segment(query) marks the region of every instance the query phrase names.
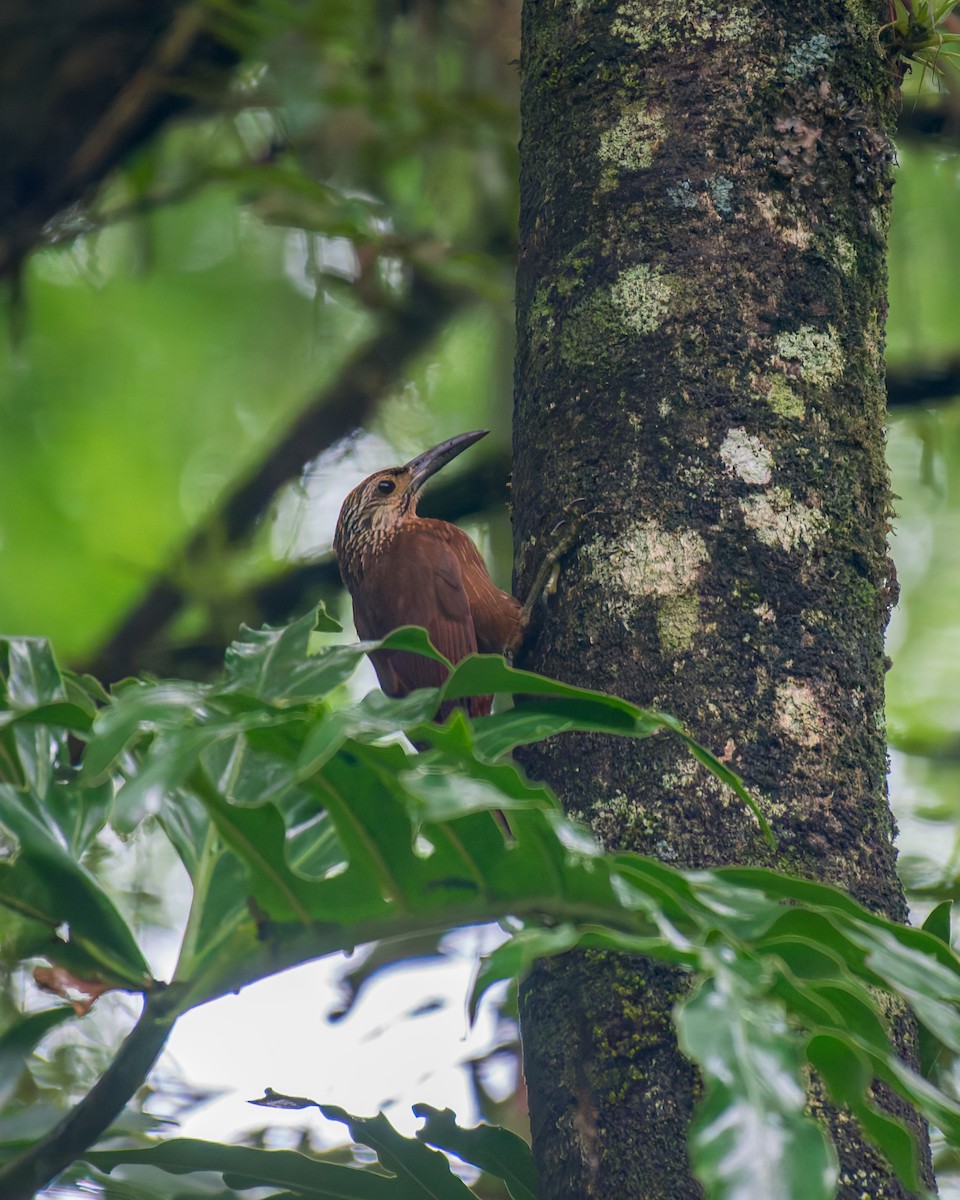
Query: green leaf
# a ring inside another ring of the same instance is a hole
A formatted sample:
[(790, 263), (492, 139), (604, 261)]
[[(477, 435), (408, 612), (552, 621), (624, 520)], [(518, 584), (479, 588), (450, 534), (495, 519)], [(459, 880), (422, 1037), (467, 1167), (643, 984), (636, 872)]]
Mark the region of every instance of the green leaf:
[(585, 717), (592, 713), (609, 724), (618, 720), (622, 731), (639, 731), (636, 736), (645, 736), (668, 724), (676, 724), (672, 720), (642, 709), (618, 697), (560, 682), (539, 674), (511, 667), (501, 655), (475, 654), (463, 659), (451, 673), (441, 690), (443, 700), (493, 693), (527, 696), (543, 696), (577, 701)]
[[(173, 1183), (169, 1176), (152, 1168), (139, 1165), (130, 1166), (112, 1176), (90, 1165), (79, 1162), (58, 1178), (58, 1187), (66, 1193), (71, 1184), (76, 1185), (75, 1194), (84, 1195), (91, 1192), (103, 1200), (241, 1200), (236, 1192), (215, 1181), (209, 1173)], [(278, 1200), (285, 1194), (273, 1192), (270, 1200)], [(301, 1200), (298, 1196), (286, 1192), (287, 1200)]]
[(2, 673), (5, 678), (7, 703), (15, 710), (26, 710), (67, 700), (63, 679), (48, 642), (39, 638), (10, 638), (0, 642), (3, 652), (0, 660), (3, 664)]
[(828, 1003), (838, 1015), (837, 1025), (855, 1034), (859, 1042), (868, 1046), (877, 1054), (887, 1055), (892, 1052), (889, 1033), (871, 990), (864, 987), (862, 983), (849, 980), (818, 982), (812, 986), (815, 994)]
[(468, 1009), (471, 1023), (475, 1021), (481, 999), (492, 986), (505, 980), (524, 978), (539, 959), (564, 953), (578, 946), (581, 939), (581, 931), (571, 923), (563, 923), (550, 928), (527, 928), (518, 931), (494, 950), (480, 958), (469, 1000)]
[(226, 692), (239, 692), (264, 700), (285, 704), (321, 699), (350, 676), (364, 655), (364, 648), (356, 645), (325, 648), (314, 654), (310, 653), (311, 636), (320, 623), (325, 630), (336, 626), (319, 607), (291, 624), (280, 628), (265, 627), (259, 630), (242, 627), (241, 637), (232, 644), (226, 654), (224, 677), (217, 689)]
[(61, 833), (72, 855), (78, 860), (89, 850), (111, 815), (114, 801), (114, 788), (111, 780), (106, 780), (99, 785), (81, 786), (75, 775), (49, 789), (43, 803), (45, 814)]
[[(189, 851), (189, 869), (194, 887), (194, 894), (174, 976), (177, 981), (201, 978), (205, 972), (233, 951), (243, 952), (234, 944), (249, 921), (249, 873), (245, 866), (222, 842), (205, 813), (193, 811), (193, 796), (180, 795), (164, 808), (164, 822), (167, 829), (173, 812), (180, 808), (184, 830), (194, 829), (196, 841)], [(179, 827), (175, 836), (182, 835)]]
[(936, 937), (947, 946), (951, 946), (951, 923), (952, 901), (948, 900), (937, 905), (932, 909), (923, 922), (921, 928)]
[[(923, 1023), (918, 1023), (918, 1053), (921, 1072), (928, 1079), (934, 1071), (941, 1058), (944, 1046), (940, 1038)], [(923, 930), (933, 935), (949, 947), (951, 922), (952, 901), (947, 900), (934, 907), (928, 915), (922, 925)]]
[(157, 734), (147, 750), (141, 753), (138, 769), (124, 782), (117, 795), (114, 810), (113, 825), (120, 834), (129, 834), (148, 816), (160, 814), (171, 796), (177, 793), (196, 769), (204, 752), (228, 734), (215, 726), (205, 725), (197, 727), (187, 725)]
[(204, 704), (208, 689), (200, 685), (175, 681), (156, 683), (141, 681), (126, 681), (117, 691), (110, 705), (101, 712), (94, 723), (92, 736), (84, 751), (81, 778), (86, 783), (99, 782), (106, 778), (124, 752), (134, 747), (145, 734), (152, 734), (161, 729), (176, 729), (202, 719), (205, 713)]
[(20, 1018), (0, 1035), (0, 1109), (4, 1108), (14, 1095), (28, 1059), (36, 1047), (51, 1030), (75, 1015), (71, 1007), (65, 1005), (27, 1015)]
[(874, 1070), (878, 1076), (897, 1090), (931, 1123), (940, 1129), (949, 1143), (953, 1145), (960, 1145), (960, 1103), (917, 1074), (894, 1053), (890, 1053), (884, 1060), (873, 1058)]
[(84, 1160), (109, 1173), (119, 1166), (137, 1164), (152, 1166), (174, 1174), (207, 1171), (220, 1173), (228, 1187), (242, 1189), (267, 1186), (292, 1189), (297, 1195), (319, 1200), (400, 1200), (392, 1179), (363, 1170), (321, 1161), (295, 1151), (283, 1150), (265, 1150), (190, 1139), (173, 1139), (147, 1149), (131, 1149), (89, 1151), (84, 1154)]
[(14, 1104), (0, 1114), (0, 1163), (4, 1163), (14, 1158), (32, 1144), (49, 1133), (63, 1117), (62, 1107), (49, 1102), (39, 1101), (24, 1107)]
[(906, 1188), (914, 1193), (922, 1188), (917, 1147), (913, 1137), (902, 1122), (869, 1102), (868, 1093), (874, 1074), (869, 1060), (847, 1040), (835, 1034), (820, 1032), (811, 1037), (807, 1044), (807, 1058), (823, 1080), (832, 1098), (837, 1104), (844, 1105), (855, 1115), (864, 1133), (883, 1153)]
[(319, 1105), (321, 1111), (328, 1119), (346, 1123), (353, 1141), (374, 1149), (382, 1167), (395, 1175), (400, 1186), (396, 1195), (425, 1200), (473, 1200), (472, 1194), (465, 1184), (452, 1172), (448, 1161), (443, 1154), (429, 1148), (421, 1140), (405, 1138), (395, 1131), (381, 1112), (377, 1117), (368, 1119), (352, 1116), (338, 1106)]
[(413, 731), (430, 721), (438, 706), (438, 692), (434, 689), (420, 689), (401, 699), (389, 698), (379, 690), (368, 693), (358, 704), (333, 710), (311, 727), (304, 738), (299, 752), (297, 768), (301, 777), (317, 770), (348, 740), (368, 742), (402, 731)]
[[(62, 926), (69, 929), (69, 941), (59, 945), (75, 948), (91, 968), (105, 974), (106, 979), (138, 989), (150, 983), (149, 969), (130, 930), (105, 892), (88, 872), (76, 862), (41, 820), (25, 807), (21, 794), (7, 785), (0, 785), (0, 826), (15, 838), (16, 848), (0, 866), (0, 902), (15, 911), (49, 926), (53, 931)], [(58, 943), (52, 941), (50, 953), (56, 954)]]
[(11, 710), (0, 713), (0, 728), (12, 726), (43, 725), (58, 729), (81, 733), (88, 733), (94, 723), (92, 714), (79, 705), (66, 701), (55, 701), (22, 711)]
[(458, 1125), (454, 1114), (450, 1109), (438, 1110), (428, 1105), (418, 1103), (413, 1110), (416, 1116), (425, 1118), (425, 1124), (417, 1133), (418, 1139), (455, 1155), (490, 1175), (503, 1180), (513, 1200), (537, 1200), (536, 1182), (530, 1148), (524, 1140), (506, 1128), (483, 1124), (471, 1129), (465, 1129)]
[(644, 709), (618, 697), (561, 683), (543, 676), (511, 667), (499, 655), (472, 655), (460, 662), (452, 672), (441, 690), (441, 698), (448, 699), (491, 693), (510, 693), (517, 697), (516, 716), (511, 713), (495, 714), (481, 722), (479, 736), (489, 757), (495, 757), (520, 744), (520, 738), (533, 735), (537, 740), (560, 733), (573, 731), (602, 732), (641, 738), (666, 728), (680, 737), (696, 759), (737, 794), (754, 815), (768, 844), (775, 845), (773, 835), (766, 818), (738, 775), (686, 732), (676, 718), (654, 710)]
[(719, 947), (714, 950), (716, 975), (701, 982), (690, 997), (677, 1006), (675, 1017), (681, 1048), (702, 1070), (706, 1091), (690, 1129), (690, 1152), (694, 1170), (710, 1200), (832, 1200), (838, 1177), (836, 1156), (822, 1128), (806, 1112), (806, 1094), (802, 1080), (802, 1046), (785, 1023), (781, 1007), (763, 998), (764, 982), (757, 965), (736, 959), (728, 948)]

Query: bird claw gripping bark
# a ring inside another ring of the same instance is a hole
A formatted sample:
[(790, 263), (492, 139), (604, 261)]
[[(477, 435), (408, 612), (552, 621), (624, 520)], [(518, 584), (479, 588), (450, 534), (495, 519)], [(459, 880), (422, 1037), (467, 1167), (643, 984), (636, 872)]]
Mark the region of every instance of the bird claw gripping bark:
[(511, 664), (522, 647), (537, 604), (541, 600), (545, 601), (556, 594), (562, 560), (580, 540), (585, 520), (591, 514), (583, 512), (578, 506), (584, 502), (582, 498), (578, 498), (563, 508), (563, 514), (550, 531), (549, 537), (553, 537), (560, 529), (564, 531), (546, 553), (521, 610), (517, 634), (512, 643), (504, 649), (504, 655)]

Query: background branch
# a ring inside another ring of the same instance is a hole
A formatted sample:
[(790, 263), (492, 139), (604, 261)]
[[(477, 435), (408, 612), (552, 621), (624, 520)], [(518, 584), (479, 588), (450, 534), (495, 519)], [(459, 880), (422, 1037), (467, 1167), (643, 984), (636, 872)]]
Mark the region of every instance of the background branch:
[(893, 409), (921, 407), (925, 405), (952, 399), (960, 394), (960, 359), (953, 359), (936, 366), (922, 366), (906, 365), (888, 369), (886, 379), (888, 406)]
[(239, 53), (205, 27), (207, 12), (199, 5), (179, 5), (172, 0), (116, 0), (106, 17), (101, 4), (61, 0), (39, 5), (32, 0), (9, 0), (0, 7), (0, 76), (4, 81), (4, 101), (0, 122), (0, 275), (16, 279), (21, 262), (37, 243), (47, 222), (96, 187), (122, 158), (156, 132), (163, 123), (197, 103), (200, 96), (212, 99), (223, 93)]

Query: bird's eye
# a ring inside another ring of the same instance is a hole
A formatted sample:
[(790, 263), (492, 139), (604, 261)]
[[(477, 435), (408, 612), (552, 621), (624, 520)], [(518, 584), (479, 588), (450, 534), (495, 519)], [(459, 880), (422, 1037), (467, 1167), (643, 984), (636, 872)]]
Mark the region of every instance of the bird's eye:
[(389, 495), (395, 490), (396, 486), (395, 482), (389, 479), (383, 479), (378, 482), (377, 487), (378, 492), (384, 495)]

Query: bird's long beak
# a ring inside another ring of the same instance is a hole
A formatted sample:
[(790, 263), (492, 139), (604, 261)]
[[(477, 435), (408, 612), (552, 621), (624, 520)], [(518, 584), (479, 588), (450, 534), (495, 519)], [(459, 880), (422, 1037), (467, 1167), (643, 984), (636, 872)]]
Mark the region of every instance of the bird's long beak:
[(455, 436), (425, 451), (404, 465), (404, 469), (412, 472), (411, 489), (414, 492), (418, 491), (425, 481), (468, 447), (489, 433), (484, 429)]

